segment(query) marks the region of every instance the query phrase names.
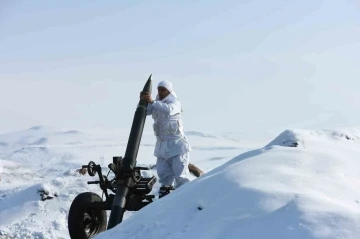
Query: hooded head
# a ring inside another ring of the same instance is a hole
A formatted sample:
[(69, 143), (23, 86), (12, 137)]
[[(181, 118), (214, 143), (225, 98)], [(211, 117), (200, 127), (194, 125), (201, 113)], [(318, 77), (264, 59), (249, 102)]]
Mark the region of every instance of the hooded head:
[(164, 99), (167, 96), (172, 92), (173, 92), (172, 84), (171, 82), (167, 80), (165, 80), (161, 81), (158, 85), (157, 90), (158, 88), (158, 95), (160, 100)]

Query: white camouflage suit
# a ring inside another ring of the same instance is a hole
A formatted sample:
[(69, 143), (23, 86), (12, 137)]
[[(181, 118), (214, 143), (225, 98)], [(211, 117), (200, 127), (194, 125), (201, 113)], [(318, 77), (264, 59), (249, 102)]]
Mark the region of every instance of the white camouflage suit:
[(169, 90), (170, 94), (162, 100), (157, 96), (155, 101), (151, 105), (149, 102), (147, 109), (147, 115), (152, 115), (154, 121), (153, 125), (154, 133), (157, 139), (154, 152), (154, 156), (157, 157), (156, 168), (157, 168), (157, 172), (161, 186), (167, 186), (172, 185), (175, 179), (175, 189), (190, 181), (189, 178), (190, 173), (188, 168), (189, 162), (189, 152), (191, 148), (184, 134), (183, 125), (181, 118), (182, 108), (181, 104), (172, 88), (170, 81), (161, 81), (158, 86), (163, 86)]

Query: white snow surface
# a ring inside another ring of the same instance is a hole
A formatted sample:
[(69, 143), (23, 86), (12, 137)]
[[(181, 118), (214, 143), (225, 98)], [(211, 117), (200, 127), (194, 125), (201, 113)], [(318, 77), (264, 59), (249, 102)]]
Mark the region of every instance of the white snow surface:
[[(136, 238), (142, 239), (175, 238), (199, 239), (224, 238), (360, 238), (360, 129), (344, 129), (308, 130), (286, 130), (265, 143), (262, 138), (257, 141), (248, 141), (246, 135), (238, 134), (217, 134), (190, 131), (188, 137), (193, 148), (190, 161), (207, 173), (198, 178), (192, 176), (192, 181), (163, 198), (157, 200), (137, 212), (127, 212), (122, 223), (112, 229), (99, 234), (95, 239)], [(124, 156), (129, 130), (117, 129), (56, 129), (40, 126), (0, 135), (0, 238), (26, 238), (51, 239), (70, 238), (67, 229), (67, 217), (72, 200), (81, 192), (91, 191), (102, 195), (98, 185), (88, 185), (87, 181), (98, 180), (87, 175), (81, 175), (75, 171), (91, 160), (101, 164), (105, 175), (109, 172), (106, 168), (114, 156)], [(156, 162), (153, 152), (155, 142), (152, 132), (144, 132), (138, 156), (138, 163), (148, 165)], [(41, 200), (41, 192), (45, 193), (51, 199)], [(152, 194), (157, 195), (159, 185), (155, 184)], [(156, 176), (156, 170), (152, 172)]]

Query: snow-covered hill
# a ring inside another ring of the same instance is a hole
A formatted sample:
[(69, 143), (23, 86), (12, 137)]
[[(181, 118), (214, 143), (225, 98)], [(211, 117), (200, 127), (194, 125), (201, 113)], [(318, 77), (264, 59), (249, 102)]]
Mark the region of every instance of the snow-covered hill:
[[(190, 160), (207, 173), (198, 178), (193, 177), (190, 183), (135, 213), (126, 213), (123, 222), (111, 230), (102, 233), (95, 238), (189, 238), (360, 238), (360, 173), (360, 129), (341, 129), (312, 131), (308, 130), (287, 130), (263, 144), (263, 140), (248, 142), (246, 135), (226, 134), (218, 134), (189, 131), (188, 136), (193, 147)], [(56, 129), (39, 126), (0, 135), (0, 163), (3, 167), (0, 185), (0, 238), (41, 238), (52, 239), (69, 238), (67, 223), (68, 212), (72, 201), (79, 193), (89, 191), (102, 195), (97, 185), (88, 185), (87, 181), (94, 180), (90, 176), (79, 174), (76, 170), (91, 160), (101, 164), (107, 174), (106, 166), (111, 162), (113, 156), (123, 156), (129, 131), (120, 129)], [(152, 164), (156, 161), (153, 155), (154, 139), (152, 132), (144, 132), (138, 159), (138, 164)], [(153, 192), (156, 196), (159, 185), (155, 184)]]
[(198, 178), (176, 191), (144, 208), (114, 228), (98, 235), (95, 239), (136, 238), (156, 239), (160, 238), (175, 239), (183, 238), (192, 239), (204, 238), (208, 239), (217, 238), (274, 238), (278, 239), (333, 238), (346, 238), (353, 239), (360, 238), (360, 131), (356, 129), (346, 129), (342, 130), (321, 130), (317, 131), (295, 130), (286, 130), (267, 145), (261, 148), (240, 154), (229, 161)]
[[(35, 238), (52, 239), (69, 238), (67, 223), (68, 211), (72, 201), (79, 193), (87, 191), (97, 192), (101, 196), (101, 191), (97, 185), (88, 185), (87, 181), (95, 180), (87, 175), (81, 175), (76, 170), (90, 161), (94, 161), (101, 164), (104, 169), (104, 173), (108, 173), (107, 166), (112, 160), (112, 156), (123, 156), (125, 152), (129, 131), (120, 129), (57, 129), (41, 126), (35, 126), (30, 128), (0, 135), (0, 163), (3, 167), (2, 178), (0, 182), (0, 238)], [(193, 147), (191, 161), (201, 168), (205, 172), (213, 169), (227, 161), (240, 152), (247, 151), (254, 144), (233, 136), (219, 135), (191, 131), (188, 137)], [(138, 156), (138, 164), (154, 164), (156, 160), (152, 153), (155, 145), (153, 132), (144, 132)], [(155, 195), (159, 187), (156, 183), (154, 187)], [(126, 213), (125, 220), (133, 214)]]

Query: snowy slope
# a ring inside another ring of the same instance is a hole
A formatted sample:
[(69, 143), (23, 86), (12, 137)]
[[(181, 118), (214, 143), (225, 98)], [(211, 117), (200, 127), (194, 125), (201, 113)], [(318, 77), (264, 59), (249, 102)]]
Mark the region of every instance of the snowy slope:
[(195, 239), (204, 238), (208, 239), (217, 238), (285, 238), (297, 239), (314, 238), (360, 238), (360, 133), (360, 129), (345, 129), (343, 130), (322, 130), (318, 131), (292, 130), (285, 131), (264, 147), (243, 153), (209, 172), (169, 195), (151, 204), (129, 218), (116, 227), (98, 235), (96, 239), (126, 238), (153, 239), (161, 238), (176, 239), (180, 238)]
[[(57, 129), (40, 126), (35, 126), (28, 129), (15, 131), (0, 135), (0, 163), (3, 167), (2, 178), (0, 182), (0, 238), (42, 238), (50, 239), (69, 238), (67, 226), (67, 217), (71, 202), (80, 192), (91, 191), (102, 195), (97, 185), (88, 185), (87, 181), (95, 180), (87, 175), (81, 175), (75, 171), (91, 160), (101, 164), (104, 169), (104, 173), (108, 174), (107, 166), (112, 160), (112, 156), (123, 156), (125, 152), (129, 131), (121, 129)], [(201, 168), (205, 172), (213, 169), (227, 161), (240, 152), (246, 151), (255, 145), (232, 136), (216, 135), (199, 132), (189, 132), (188, 137), (193, 147), (191, 161)], [(153, 155), (154, 143), (154, 137), (152, 132), (144, 132), (138, 156), (138, 164), (154, 164), (156, 160)], [(44, 198), (48, 196), (52, 198), (44, 201), (40, 200), (45, 192)], [(156, 184), (153, 188), (156, 195), (159, 186)], [(125, 220), (134, 214), (126, 213)]]

